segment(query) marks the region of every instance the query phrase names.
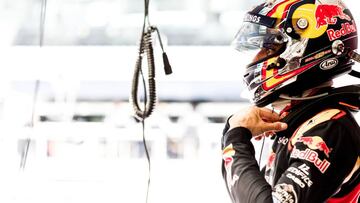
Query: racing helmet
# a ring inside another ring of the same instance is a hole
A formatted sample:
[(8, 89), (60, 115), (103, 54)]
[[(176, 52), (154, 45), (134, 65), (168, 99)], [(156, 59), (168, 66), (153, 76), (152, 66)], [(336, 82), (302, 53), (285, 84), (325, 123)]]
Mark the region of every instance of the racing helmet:
[(342, 74), (350, 72), (353, 61), (349, 55), (353, 51), (357, 49), (357, 28), (353, 17), (348, 8), (339, 0), (269, 0), (264, 3), (255, 7), (253, 10), (245, 14), (241, 28), (236, 35), (232, 45), (239, 51), (248, 53), (241, 55), (248, 58), (251, 54), (253, 59), (247, 66), (243, 78), (246, 85), (252, 94), (254, 104), (261, 107), (267, 105), (278, 99), (280, 94), (298, 95), (305, 90), (315, 87)]

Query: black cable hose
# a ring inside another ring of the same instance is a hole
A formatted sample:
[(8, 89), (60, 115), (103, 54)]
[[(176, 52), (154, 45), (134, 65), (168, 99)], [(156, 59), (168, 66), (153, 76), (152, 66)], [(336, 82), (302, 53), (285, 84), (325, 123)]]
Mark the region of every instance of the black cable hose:
[[(36, 80), (34, 89), (32, 107), (32, 112), (30, 126), (28, 127), (34, 128), (35, 124), (36, 116), (36, 108), (38, 97), (40, 85), (40, 80)], [(25, 168), (27, 159), (30, 146), (31, 142), (31, 138), (30, 137), (25, 140), (25, 147), (23, 152), (21, 156), (20, 165), (20, 169), (24, 170)]]
[[(155, 72), (155, 68), (154, 55), (152, 41), (152, 37), (151, 35), (154, 30), (150, 27), (149, 30), (142, 34), (140, 46), (139, 51), (139, 55), (135, 65), (135, 67), (132, 84), (131, 101), (135, 114), (135, 118), (140, 121), (151, 115), (153, 111), (156, 104), (156, 95)], [(142, 61), (144, 52), (146, 54), (148, 66), (148, 90), (147, 94), (148, 100), (146, 101), (146, 105), (144, 110), (140, 109), (139, 102), (137, 96), (138, 94), (139, 76), (142, 66)]]
[[(42, 47), (43, 45), (45, 33), (45, 25), (47, 6), (47, 0), (41, 0), (40, 20), (39, 33), (39, 46)], [(30, 127), (34, 128), (36, 112), (36, 108), (38, 97), (40, 85), (40, 80), (36, 80), (35, 83), (34, 93), (33, 96), (32, 113)], [(27, 138), (26, 141), (24, 151), (21, 156), (20, 165), (20, 169), (23, 170), (25, 169), (27, 159), (30, 146), (31, 142), (31, 138)]]
[(261, 139), (263, 139), (261, 149), (259, 156), (259, 162), (258, 163), (259, 167), (261, 167), (261, 163), (263, 152), (265, 142), (266, 136), (265, 136)]

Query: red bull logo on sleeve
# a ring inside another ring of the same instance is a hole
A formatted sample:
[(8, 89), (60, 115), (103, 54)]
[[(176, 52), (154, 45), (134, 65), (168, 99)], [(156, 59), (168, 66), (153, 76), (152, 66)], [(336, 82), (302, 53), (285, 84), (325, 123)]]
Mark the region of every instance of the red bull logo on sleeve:
[(234, 160), (233, 157), (235, 155), (235, 151), (232, 144), (229, 145), (223, 149), (223, 155), (222, 157), (224, 162), (224, 166), (226, 171), (226, 177), (229, 190), (231, 189), (231, 188), (235, 183), (238, 179), (239, 177), (236, 175), (235, 174), (232, 178), (232, 165)]
[(315, 14), (316, 21), (317, 23), (316, 28), (318, 28), (325, 25), (332, 24), (336, 24), (337, 20), (337, 18), (344, 19), (351, 21), (351, 20), (350, 16), (349, 16), (342, 11), (345, 10), (341, 7), (336, 5), (323, 4), (321, 4), (317, 6)]
[(223, 149), (223, 155), (224, 165), (226, 169), (231, 167), (233, 161), (233, 157), (235, 154), (235, 150), (233, 149), (233, 145), (231, 144), (229, 145)]
[(318, 150), (324, 152), (324, 153), (329, 159), (329, 155), (332, 149), (330, 149), (322, 138), (318, 136), (313, 136), (315, 137), (302, 137), (298, 138), (297, 142), (301, 142), (309, 148), (313, 150)]

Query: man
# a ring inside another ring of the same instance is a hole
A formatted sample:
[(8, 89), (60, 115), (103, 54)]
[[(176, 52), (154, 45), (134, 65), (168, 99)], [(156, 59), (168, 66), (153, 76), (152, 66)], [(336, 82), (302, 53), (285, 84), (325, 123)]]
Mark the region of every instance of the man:
[[(345, 202), (358, 203), (360, 190), (360, 128), (353, 115), (360, 108), (360, 85), (354, 85), (337, 88), (332, 88), (332, 79), (346, 73), (357, 76), (358, 72), (352, 71), (353, 60), (359, 61), (359, 55), (354, 51), (357, 47), (357, 28), (350, 12), (340, 0), (272, 0), (260, 5), (245, 15), (244, 22), (233, 43), (238, 50), (254, 54), (253, 61), (247, 66), (244, 76), (244, 81), (253, 94), (254, 107), (240, 111), (229, 118), (222, 139), (223, 158), (222, 169), (227, 188), (233, 202), (304, 202), (308, 203), (327, 202), (332, 203)], [(265, 168), (260, 171), (250, 139), (254, 137), (259, 138), (270, 135), (275, 140)], [(272, 104), (273, 111), (262, 107)]]

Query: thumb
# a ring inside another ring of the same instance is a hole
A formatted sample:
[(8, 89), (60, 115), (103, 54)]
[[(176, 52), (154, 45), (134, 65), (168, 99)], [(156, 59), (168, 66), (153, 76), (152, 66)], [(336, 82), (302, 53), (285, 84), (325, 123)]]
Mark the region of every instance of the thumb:
[(262, 129), (264, 132), (269, 131), (279, 131), (286, 130), (288, 126), (287, 125), (287, 124), (282, 122), (278, 122), (270, 123), (264, 122), (262, 125)]

